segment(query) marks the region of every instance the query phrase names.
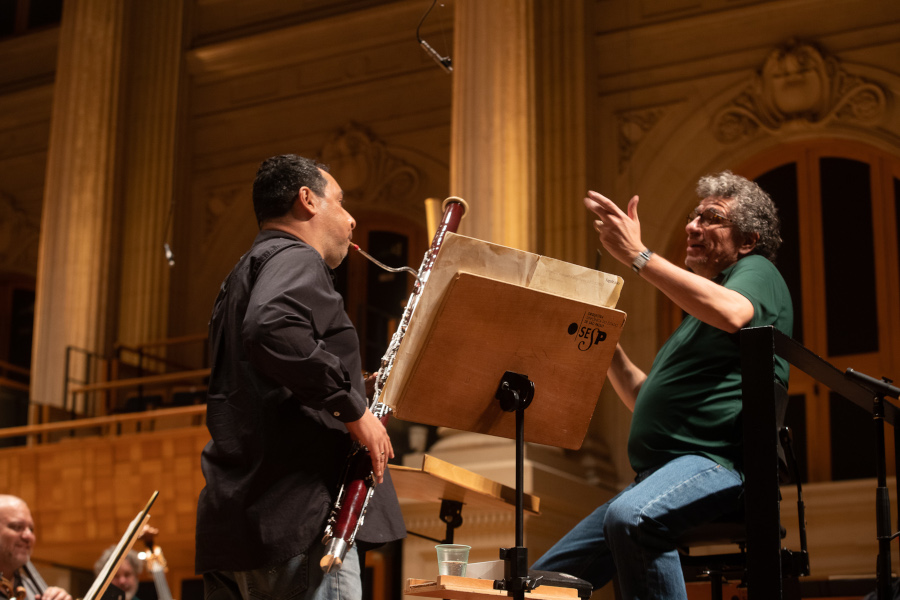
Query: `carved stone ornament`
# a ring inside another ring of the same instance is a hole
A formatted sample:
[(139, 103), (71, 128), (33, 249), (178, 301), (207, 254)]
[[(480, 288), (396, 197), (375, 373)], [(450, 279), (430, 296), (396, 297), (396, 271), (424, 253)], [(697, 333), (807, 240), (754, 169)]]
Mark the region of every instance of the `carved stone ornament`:
[(38, 222), (18, 206), (14, 198), (10, 195), (0, 191), (0, 271), (23, 273), (34, 275), (36, 273), (40, 226)]
[(624, 172), (633, 155), (647, 134), (659, 121), (666, 111), (662, 108), (646, 108), (618, 113), (616, 117), (618, 154), (618, 169), (620, 174)]
[(878, 84), (847, 72), (836, 57), (824, 55), (811, 44), (792, 41), (771, 53), (751, 82), (739, 95), (717, 113), (713, 120), (714, 135), (721, 143), (733, 143), (761, 132), (774, 133), (788, 129), (811, 129), (839, 121), (861, 125), (874, 125), (884, 116), (887, 106), (885, 90)]
[(364, 205), (368, 208), (409, 208), (421, 211), (421, 199), (416, 196), (420, 182), (420, 174), (417, 169), (389, 152), (385, 145), (362, 127), (354, 123), (350, 123), (330, 139), (322, 149), (319, 161), (328, 165), (330, 172), (340, 184), (346, 198), (356, 205)]

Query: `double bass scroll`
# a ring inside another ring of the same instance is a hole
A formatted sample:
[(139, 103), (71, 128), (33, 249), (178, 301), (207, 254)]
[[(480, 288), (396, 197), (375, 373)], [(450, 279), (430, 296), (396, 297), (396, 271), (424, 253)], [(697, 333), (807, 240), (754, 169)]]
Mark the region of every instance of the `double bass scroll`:
[(148, 551), (144, 553), (144, 559), (151, 573), (157, 594), (158, 600), (174, 600), (166, 578), (167, 562), (160, 547), (154, 543), (158, 530), (146, 525), (141, 537), (147, 547)]

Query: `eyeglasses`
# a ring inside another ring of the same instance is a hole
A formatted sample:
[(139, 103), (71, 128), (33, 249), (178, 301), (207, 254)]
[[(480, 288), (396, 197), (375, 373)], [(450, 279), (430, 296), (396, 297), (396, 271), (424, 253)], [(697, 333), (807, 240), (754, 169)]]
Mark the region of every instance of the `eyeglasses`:
[(686, 221), (689, 224), (699, 217), (699, 221), (698, 225), (701, 227), (707, 227), (711, 225), (733, 225), (732, 221), (723, 215), (711, 208), (709, 208), (701, 212), (695, 209), (687, 216)]

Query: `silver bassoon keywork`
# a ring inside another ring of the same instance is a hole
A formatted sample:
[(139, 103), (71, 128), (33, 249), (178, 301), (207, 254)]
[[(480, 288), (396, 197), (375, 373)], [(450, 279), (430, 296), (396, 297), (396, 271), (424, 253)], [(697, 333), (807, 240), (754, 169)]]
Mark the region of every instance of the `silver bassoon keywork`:
[[(341, 568), (346, 553), (352, 546), (359, 528), (363, 523), (366, 509), (375, 489), (375, 479), (367, 448), (358, 442), (354, 442), (344, 470), (340, 488), (326, 525), (323, 541), (327, 550), (319, 564), (326, 573)], [(447, 233), (456, 231), (467, 209), (465, 201), (457, 197), (448, 197), (443, 204), (443, 217), (417, 274), (413, 290), (407, 303), (398, 326), (381, 361), (380, 369), (376, 376), (375, 389), (368, 409), (386, 426), (392, 409), (380, 401), (382, 390), (393, 368), (396, 355), (429, 276), (438, 253)]]

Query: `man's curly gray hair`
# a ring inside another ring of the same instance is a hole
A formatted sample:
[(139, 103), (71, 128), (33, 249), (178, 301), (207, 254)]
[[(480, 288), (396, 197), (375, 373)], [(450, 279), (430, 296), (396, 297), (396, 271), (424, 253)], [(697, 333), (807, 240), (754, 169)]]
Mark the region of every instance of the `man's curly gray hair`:
[(729, 210), (729, 218), (743, 234), (758, 233), (760, 237), (752, 253), (760, 255), (774, 262), (778, 249), (783, 241), (780, 235), (780, 222), (776, 208), (770, 197), (754, 182), (728, 171), (724, 171), (718, 174), (702, 177), (698, 182), (696, 190), (700, 198), (715, 198), (732, 200)]

